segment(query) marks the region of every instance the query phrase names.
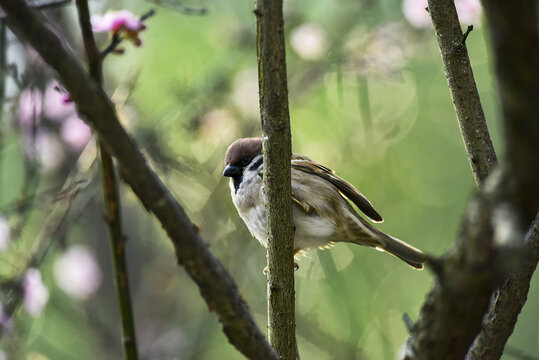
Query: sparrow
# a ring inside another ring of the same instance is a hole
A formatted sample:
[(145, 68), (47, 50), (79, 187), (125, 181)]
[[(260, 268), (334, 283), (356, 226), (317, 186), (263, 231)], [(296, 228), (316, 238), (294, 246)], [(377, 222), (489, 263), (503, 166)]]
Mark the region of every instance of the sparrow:
[[(358, 214), (350, 203), (354, 203), (362, 213), (373, 222), (383, 222), (382, 218), (367, 198), (352, 185), (335, 174), (335, 172), (303, 155), (291, 154), (291, 170), (292, 204), (294, 232), (294, 255), (311, 248), (325, 248), (338, 242), (351, 243), (370, 247), (390, 253), (416, 269), (422, 269), (427, 257), (422, 251), (377, 229)], [(263, 246), (267, 247), (266, 224), (266, 212), (264, 204), (262, 138), (242, 138), (231, 144), (226, 152), (223, 176), (230, 178), (230, 187), (233, 202), (239, 214), (252, 234)]]

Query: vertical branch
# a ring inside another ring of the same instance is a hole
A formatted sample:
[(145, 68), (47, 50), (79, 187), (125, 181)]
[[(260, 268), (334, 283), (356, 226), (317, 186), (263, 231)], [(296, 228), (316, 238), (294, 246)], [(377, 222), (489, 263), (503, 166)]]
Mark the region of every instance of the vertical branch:
[(467, 154), (472, 170), (473, 176), (479, 188), (482, 183), (491, 172), (497, 161), (496, 155), (489, 134), (465, 43), (466, 38), (473, 27), (470, 26), (465, 34), (462, 33), (458, 17), (453, 0), (428, 0), (428, 7), (437, 37), (444, 66), (445, 72)]
[[(129, 288), (125, 248), (126, 238), (123, 234), (120, 209), (119, 188), (112, 157), (103, 147), (99, 145), (103, 174), (103, 188), (106, 218), (108, 227), (115, 274), (115, 282), (122, 325), (122, 340), (126, 360), (138, 360), (137, 346), (132, 305)], [(87, 54), (90, 76), (101, 86), (103, 81), (102, 64), (102, 58), (96, 45), (91, 25), (88, 4), (87, 0), (76, 0), (84, 46)]]
[(293, 235), (291, 193), (291, 139), (289, 115), (284, 34), (284, 23), (282, 11), (282, 1), (260, 0), (255, 3), (254, 13), (257, 19), (257, 44), (259, 83), (260, 107), (264, 137), (264, 185), (267, 216), (268, 254), (268, 306), (269, 340), (281, 359), (290, 360), (296, 358), (294, 284)]
[(5, 92), (5, 88), (7, 73), (6, 75), (7, 55), (7, 27), (4, 20), (0, 19), (0, 149), (3, 149), (3, 143), (4, 135), (3, 131), (4, 121), (4, 112)]
[(4, 20), (0, 19), (0, 111), (0, 120), (3, 119), (3, 106), (5, 99), (5, 90), (6, 76), (7, 76), (6, 72), (7, 58), (7, 27)]
[[(513, 1), (493, 0), (483, 2), (494, 58), (494, 66), (497, 79), (505, 137), (506, 159), (509, 171), (514, 179), (514, 188), (510, 190), (511, 196), (515, 196), (514, 202), (521, 207), (526, 221), (522, 226), (528, 226), (535, 216), (539, 207), (539, 182), (537, 176), (539, 172), (539, 162), (536, 157), (539, 152), (539, 129), (538, 114), (539, 94), (539, 46), (538, 17), (538, 2), (534, 0), (517, 0)], [(516, 191), (520, 192), (517, 197)]]
[[(537, 189), (539, 168), (537, 157), (539, 150), (539, 127), (537, 123), (537, 104), (539, 100), (539, 38), (537, 28), (537, 1), (525, 0), (512, 2), (496, 1), (487, 1), (483, 2), (494, 55), (506, 135), (506, 144), (509, 172), (513, 177), (513, 188), (509, 190), (514, 202), (521, 208), (526, 222), (539, 207), (539, 189)], [(475, 340), (467, 355), (466, 360), (481, 359), (499, 359), (527, 298), (530, 282), (539, 260), (539, 215), (535, 215), (535, 219), (528, 231), (526, 238), (527, 250), (530, 254), (529, 258), (523, 259), (522, 269), (508, 277), (496, 290), (491, 299), (489, 310), (484, 318), (481, 331)], [(521, 188), (520, 194), (514, 191)]]

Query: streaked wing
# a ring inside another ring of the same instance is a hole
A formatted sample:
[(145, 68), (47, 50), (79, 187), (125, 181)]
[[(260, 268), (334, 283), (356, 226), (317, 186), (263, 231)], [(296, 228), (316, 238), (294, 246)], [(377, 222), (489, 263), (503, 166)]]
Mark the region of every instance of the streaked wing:
[(382, 222), (383, 220), (381, 216), (374, 208), (367, 198), (352, 185), (335, 174), (334, 171), (309, 159), (309, 158), (300, 155), (292, 154), (292, 168), (312, 174), (316, 175), (334, 185), (338, 189), (339, 193), (351, 201), (368, 217), (375, 222)]

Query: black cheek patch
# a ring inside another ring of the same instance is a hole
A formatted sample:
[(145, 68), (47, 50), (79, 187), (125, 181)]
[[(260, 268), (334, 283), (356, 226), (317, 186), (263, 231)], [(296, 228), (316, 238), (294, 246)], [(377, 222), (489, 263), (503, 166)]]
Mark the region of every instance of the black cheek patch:
[(238, 176), (240, 177), (235, 177), (233, 178), (234, 192), (236, 194), (242, 181), (243, 177), (244, 176)]

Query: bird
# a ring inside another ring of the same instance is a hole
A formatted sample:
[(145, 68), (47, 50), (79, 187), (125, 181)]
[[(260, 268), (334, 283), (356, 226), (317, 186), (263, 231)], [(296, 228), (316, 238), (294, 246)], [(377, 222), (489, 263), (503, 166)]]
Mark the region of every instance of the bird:
[[(382, 217), (375, 209), (369, 200), (350, 183), (336, 175), (334, 171), (318, 163), (303, 155), (291, 154), (291, 170), (292, 206), (294, 233), (294, 256), (310, 249), (317, 248), (323, 249), (336, 243), (351, 243), (370, 247), (387, 252), (402, 260), (415, 269), (422, 270), (427, 255), (420, 250), (404, 242), (377, 229), (363, 218), (353, 207), (351, 202), (371, 221), (377, 223), (383, 221)], [(232, 200), (240, 216), (253, 236), (266, 248), (268, 244), (266, 232), (266, 211), (264, 202), (262, 138), (240, 138), (229, 146), (225, 155), (223, 177), (229, 177)]]

